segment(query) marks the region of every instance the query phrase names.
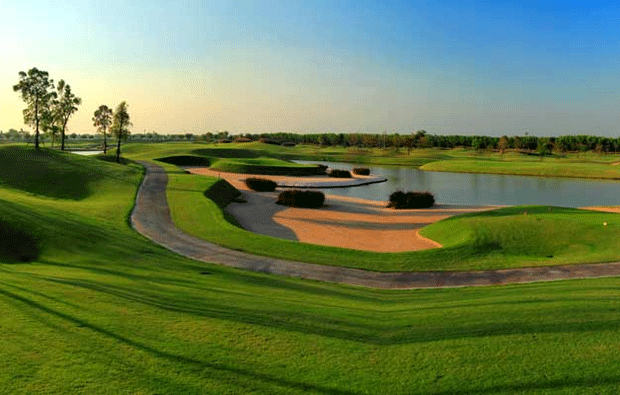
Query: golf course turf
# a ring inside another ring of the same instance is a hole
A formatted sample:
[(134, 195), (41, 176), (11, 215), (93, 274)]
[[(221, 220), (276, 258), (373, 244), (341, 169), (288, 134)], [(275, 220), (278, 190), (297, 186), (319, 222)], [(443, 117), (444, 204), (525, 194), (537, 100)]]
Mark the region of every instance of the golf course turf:
[[(138, 235), (129, 227), (128, 219), (143, 172), (139, 165), (118, 165), (93, 158), (22, 147), (0, 146), (0, 201), (0, 222), (31, 235), (41, 250), (30, 263), (0, 263), (0, 350), (0, 393), (17, 393), (274, 394), (312, 393), (317, 394), (616, 394), (620, 368), (619, 338), (620, 280), (612, 278), (472, 288), (394, 291), (370, 290), (242, 271), (182, 258)], [(206, 202), (204, 183), (168, 164), (171, 176), (189, 177), (177, 186), (195, 186)], [(69, 177), (61, 171), (74, 168), (97, 174), (97, 178)], [(583, 217), (586, 230), (599, 219)], [(19, 171), (26, 181), (13, 181)], [(571, 212), (560, 215), (582, 218)]]

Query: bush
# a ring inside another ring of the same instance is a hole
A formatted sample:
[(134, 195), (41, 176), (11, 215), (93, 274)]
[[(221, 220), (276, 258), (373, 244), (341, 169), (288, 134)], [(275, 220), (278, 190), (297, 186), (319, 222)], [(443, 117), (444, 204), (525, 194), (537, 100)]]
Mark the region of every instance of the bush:
[(261, 139), (257, 140), (262, 143), (274, 145), (279, 145), (281, 144), (277, 141), (265, 138), (261, 138)]
[(346, 170), (336, 169), (332, 169), (328, 174), (329, 177), (340, 178), (351, 178), (352, 176), (350, 172), (351, 171)]
[(318, 175), (319, 174), (323, 175), (327, 173), (328, 166), (321, 164), (317, 164), (318, 171)]
[(316, 191), (288, 190), (280, 193), (276, 202), (277, 204), (295, 207), (308, 208), (318, 208), (324, 205), (325, 197), (322, 192)]
[(405, 209), (428, 208), (433, 206), (435, 202), (434, 196), (429, 192), (409, 192), (405, 193), (401, 191), (396, 191), (390, 195), (389, 200), (388, 207), (399, 209)]
[(236, 137), (234, 140), (235, 143), (244, 143), (253, 142), (253, 140), (249, 138), (245, 137)]
[(370, 175), (370, 169), (368, 168), (363, 168), (357, 167), (352, 169), (353, 174), (366, 176)]
[(281, 144), (282, 146), (287, 147), (295, 147), (296, 145), (296, 143), (292, 142), (285, 142)]
[(245, 180), (246, 186), (252, 190), (259, 192), (274, 192), (277, 186), (277, 183), (273, 181), (268, 179), (258, 178), (249, 178)]

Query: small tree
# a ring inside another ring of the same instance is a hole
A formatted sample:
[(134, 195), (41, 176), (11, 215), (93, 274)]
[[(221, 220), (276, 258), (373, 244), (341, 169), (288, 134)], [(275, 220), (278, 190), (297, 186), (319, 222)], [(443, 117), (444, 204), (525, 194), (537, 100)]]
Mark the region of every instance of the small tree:
[(75, 96), (71, 91), (70, 85), (65, 84), (64, 80), (60, 80), (57, 87), (58, 99), (53, 102), (54, 106), (54, 118), (61, 133), (61, 150), (64, 150), (65, 144), (65, 138), (66, 126), (71, 115), (78, 110), (77, 106), (79, 106), (82, 102), (81, 98)]
[(27, 108), (23, 110), (24, 118), (25, 123), (35, 128), (35, 148), (39, 150), (40, 125), (46, 111), (50, 111), (51, 101), (56, 97), (56, 93), (52, 90), (54, 89), (53, 80), (49, 79), (49, 73), (32, 67), (27, 73), (22, 71), (19, 72), (20, 80), (18, 84), (13, 86), (13, 91), (21, 93), (21, 97), (27, 105)]
[(119, 104), (114, 113), (113, 117), (113, 121), (111, 129), (111, 133), (117, 138), (117, 148), (116, 159), (117, 163), (120, 163), (121, 141), (129, 136), (129, 127), (132, 125), (130, 121), (130, 117), (127, 110), (127, 103), (124, 101)]
[(501, 137), (498, 142), (498, 149), (499, 149), (501, 154), (503, 155), (505, 151), (509, 146), (509, 144), (508, 137), (504, 135), (504, 136)]
[(106, 137), (108, 129), (112, 123), (113, 112), (110, 108), (105, 105), (101, 105), (94, 113), (94, 117), (92, 118), (95, 127), (97, 127), (98, 132), (103, 134), (103, 151), (105, 155), (107, 152), (107, 141)]

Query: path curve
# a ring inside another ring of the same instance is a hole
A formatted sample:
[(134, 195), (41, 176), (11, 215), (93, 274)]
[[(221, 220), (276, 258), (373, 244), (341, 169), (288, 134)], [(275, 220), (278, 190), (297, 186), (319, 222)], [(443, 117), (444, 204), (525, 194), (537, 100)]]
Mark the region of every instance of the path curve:
[(443, 287), (476, 286), (581, 278), (620, 276), (620, 262), (609, 263), (509, 269), (486, 271), (452, 272), (375, 272), (357, 269), (298, 262), (253, 255), (225, 248), (187, 234), (176, 227), (172, 221), (166, 197), (166, 191), (168, 176), (163, 168), (153, 163), (140, 161), (147, 171), (138, 192), (135, 205), (131, 215), (131, 223), (135, 230), (157, 243), (188, 258), (247, 270), (293, 277), (375, 288), (390, 289), (401, 289)]

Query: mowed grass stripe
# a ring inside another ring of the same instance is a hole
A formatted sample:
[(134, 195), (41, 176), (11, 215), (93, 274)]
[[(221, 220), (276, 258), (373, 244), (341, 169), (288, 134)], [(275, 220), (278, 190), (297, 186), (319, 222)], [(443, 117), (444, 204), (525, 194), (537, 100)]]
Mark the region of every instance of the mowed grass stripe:
[[(92, 184), (91, 194), (83, 200), (55, 199), (14, 189), (0, 188), (3, 200), (20, 209), (3, 211), (3, 218), (20, 223), (19, 211), (25, 207), (24, 220), (45, 221), (38, 234), (55, 242), (45, 243), (41, 258), (29, 264), (0, 264), (0, 392), (15, 394), (50, 393), (238, 394), (419, 394), (514, 393), (535, 394), (616, 393), (620, 367), (619, 338), (620, 280), (614, 278), (494, 287), (404, 291), (374, 291), (245, 272), (184, 259), (154, 244), (129, 229), (126, 221), (140, 177), (140, 171), (120, 178), (112, 170), (113, 179)], [(104, 205), (100, 196), (113, 196), (117, 199)], [(99, 167), (99, 160), (90, 157), (93, 166)], [(122, 215), (110, 217), (104, 214), (115, 211)], [(45, 163), (52, 172), (55, 161)], [(89, 241), (93, 236), (101, 237), (101, 242)]]

